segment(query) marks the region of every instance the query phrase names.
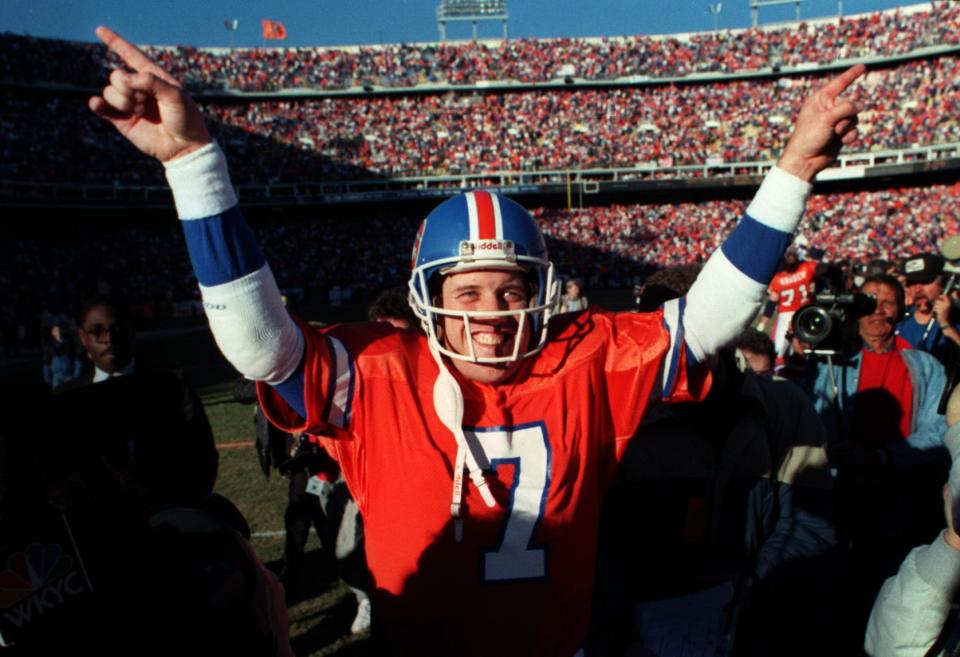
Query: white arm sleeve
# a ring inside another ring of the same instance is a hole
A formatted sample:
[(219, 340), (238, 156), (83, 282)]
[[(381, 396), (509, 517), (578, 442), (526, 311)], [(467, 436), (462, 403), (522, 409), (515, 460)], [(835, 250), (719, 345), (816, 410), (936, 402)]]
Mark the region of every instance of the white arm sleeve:
[(214, 337), (224, 355), (239, 372), (248, 378), (274, 384), (282, 383), (295, 371), (304, 352), (304, 337), (287, 312), (269, 266), (265, 264), (262, 268), (237, 280), (213, 287), (200, 286), (205, 311)]

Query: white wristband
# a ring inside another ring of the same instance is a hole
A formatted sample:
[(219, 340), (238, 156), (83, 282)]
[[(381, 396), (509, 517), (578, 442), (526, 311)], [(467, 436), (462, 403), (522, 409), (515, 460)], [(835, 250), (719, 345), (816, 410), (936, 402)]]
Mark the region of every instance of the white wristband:
[(183, 220), (197, 219), (218, 215), (237, 205), (238, 200), (230, 179), (225, 156), (217, 143), (213, 142), (183, 157), (164, 163), (167, 180), (173, 192), (179, 218)]

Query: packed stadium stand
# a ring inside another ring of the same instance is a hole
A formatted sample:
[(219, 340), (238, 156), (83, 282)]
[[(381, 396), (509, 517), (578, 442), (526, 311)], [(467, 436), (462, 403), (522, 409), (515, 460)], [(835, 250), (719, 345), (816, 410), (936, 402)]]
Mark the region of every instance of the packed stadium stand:
[[(720, 243), (782, 143), (802, 99), (836, 69), (864, 60), (871, 69), (860, 89), (862, 138), (816, 190), (799, 241), (825, 251), (829, 259), (889, 257), (938, 248), (943, 236), (957, 233), (960, 4), (927, 3), (895, 11), (723, 32), (595, 39), (521, 40), (361, 47), (235, 50), (156, 46), (149, 50), (193, 91), (230, 161), (235, 184), (275, 268), (281, 286), (311, 304), (356, 298), (405, 280), (410, 239), (423, 209), (459, 187), (494, 187), (534, 208), (564, 274), (582, 276), (590, 288), (631, 287), (653, 268), (700, 259)], [(102, 46), (0, 34), (0, 205), (50, 224), (24, 222), (4, 245), (0, 283), (13, 303), (3, 309), (5, 332), (14, 337), (16, 318), (38, 318), (42, 310), (63, 310), (93, 286), (123, 279), (138, 301), (161, 313), (194, 298), (189, 270), (175, 227), (138, 226), (129, 214), (172, 214), (161, 171), (86, 110), (86, 95), (102, 86), (110, 63)], [(97, 214), (96, 231), (65, 225), (71, 212)], [(23, 286), (20, 271), (36, 272)]]
[[(724, 81), (693, 85), (529, 90), (517, 92), (272, 100), (238, 103), (205, 102), (204, 109), (230, 159), (235, 182), (239, 184), (303, 183), (337, 179), (449, 176), (489, 172), (623, 169), (689, 166), (770, 160), (781, 145), (800, 102), (825, 77), (821, 75)], [(7, 93), (2, 96), (4, 119), (18, 125), (37, 115), (51, 131), (52, 148), (37, 148), (28, 133), (8, 142), (0, 174), (5, 179), (42, 181), (52, 176), (60, 182), (106, 182), (162, 184), (160, 172), (93, 119), (75, 98), (27, 96)], [(958, 61), (954, 55), (928, 60), (917, 60), (872, 71), (864, 83), (863, 138), (856, 150), (871, 152), (960, 143), (960, 99)], [(671, 170), (661, 176), (683, 177), (700, 173)], [(104, 164), (92, 170), (86, 163), (89, 156)]]
[[(819, 63), (860, 58), (874, 59), (914, 53), (925, 48), (960, 44), (960, 36), (956, 29), (960, 8), (955, 2), (918, 4), (910, 9), (762, 28), (696, 34), (582, 39), (519, 40), (444, 44), (410, 44), (362, 47), (275, 49), (208, 49), (176, 46), (151, 48), (146, 51), (193, 90), (226, 89), (255, 92), (310, 88), (331, 90), (376, 85), (393, 88), (431, 84), (470, 85), (485, 81), (527, 83), (545, 82), (567, 77), (593, 81), (609, 81), (638, 76), (669, 78), (701, 73), (743, 73), (778, 67), (801, 67)], [(99, 86), (106, 59), (105, 50), (98, 46), (1, 35), (0, 40), (0, 78), (21, 82), (62, 82), (82, 86)]]

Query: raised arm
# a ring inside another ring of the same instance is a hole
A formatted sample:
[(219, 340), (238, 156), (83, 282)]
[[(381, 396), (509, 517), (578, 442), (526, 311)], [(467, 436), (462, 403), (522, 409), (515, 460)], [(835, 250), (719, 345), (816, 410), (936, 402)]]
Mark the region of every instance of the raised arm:
[(865, 66), (857, 65), (838, 75), (807, 99), (797, 117), (794, 129), (775, 168), (768, 174), (740, 223), (709, 260), (689, 292), (683, 321), (687, 348), (694, 361), (701, 361), (735, 338), (757, 314), (771, 280), (802, 216), (814, 176), (833, 162), (842, 147), (857, 139), (857, 105), (840, 95), (865, 71)]
[[(177, 81), (128, 41), (106, 27), (99, 27), (96, 34), (132, 71), (114, 70), (100, 96), (89, 99), (89, 108), (110, 123), (140, 151), (163, 162), (172, 189), (211, 329), (223, 354), (244, 376), (276, 385), (295, 380), (304, 349), (303, 337), (284, 308), (277, 285), (256, 240), (240, 214), (223, 154), (211, 138), (198, 107)], [(285, 386), (283, 396), (297, 411), (304, 409), (302, 384)]]

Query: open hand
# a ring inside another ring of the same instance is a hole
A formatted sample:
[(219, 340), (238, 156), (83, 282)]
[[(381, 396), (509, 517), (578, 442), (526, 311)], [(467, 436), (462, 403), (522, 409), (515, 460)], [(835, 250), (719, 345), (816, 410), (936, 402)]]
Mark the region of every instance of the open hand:
[(851, 144), (857, 137), (857, 113), (860, 109), (851, 100), (841, 97), (842, 93), (865, 72), (866, 68), (861, 64), (852, 67), (834, 78), (808, 98), (798, 114), (793, 131), (778, 162), (779, 167), (808, 182), (834, 161), (842, 146)]
[(157, 65), (135, 46), (108, 28), (100, 26), (96, 31), (97, 36), (132, 69), (132, 73), (118, 69), (111, 73), (108, 84), (99, 95), (89, 99), (88, 105), (92, 111), (111, 123), (126, 138), (141, 151), (164, 162), (183, 156), (212, 141), (198, 108), (176, 79)]

